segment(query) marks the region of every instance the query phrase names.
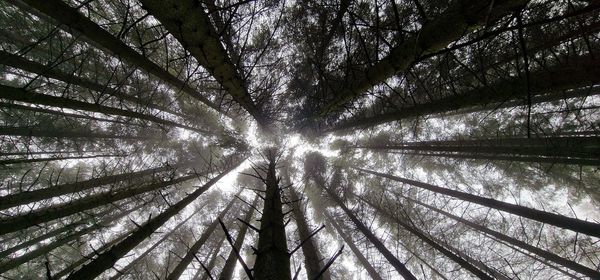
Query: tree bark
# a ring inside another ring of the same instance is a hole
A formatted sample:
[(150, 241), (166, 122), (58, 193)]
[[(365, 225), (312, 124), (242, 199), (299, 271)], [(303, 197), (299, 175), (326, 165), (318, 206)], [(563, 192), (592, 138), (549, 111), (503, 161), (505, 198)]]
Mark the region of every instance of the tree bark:
[[(17, 164), (29, 163), (40, 162), (45, 162), (62, 160), (79, 159), (101, 158), (106, 157), (124, 157), (124, 155), (112, 154), (100, 154), (102, 155), (79, 156), (52, 157), (42, 158), (24, 158), (10, 159), (0, 160), (0, 165)], [(0, 205), (1, 209), (4, 205)]]
[(45, 137), (68, 138), (87, 138), (110, 139), (133, 140), (161, 139), (162, 138), (150, 136), (116, 135), (108, 133), (98, 132), (82, 129), (48, 129), (33, 127), (18, 127), (0, 126), (0, 135), (34, 137)]
[(369, 262), (366, 257), (362, 254), (350, 236), (349, 237), (335, 220), (329, 213), (328, 211), (324, 211), (323, 213), (327, 220), (333, 227), (342, 238), (349, 247), (356, 257), (358, 261), (365, 269), (369, 275), (371, 279), (376, 280), (383, 280), (375, 269)]
[(205, 229), (199, 239), (191, 246), (186, 254), (180, 261), (177, 265), (169, 274), (166, 279), (169, 280), (177, 280), (183, 273), (189, 264), (194, 260), (195, 256), (200, 249), (204, 244), (211, 236), (216, 229), (219, 224), (219, 219), (223, 219), (227, 213), (235, 203), (236, 199), (235, 196), (220, 213), (216, 219)]
[(364, 169), (353, 167), (352, 168), (365, 173), (371, 174), (407, 184), (434, 192), (442, 194), (488, 207), (530, 219), (562, 228), (586, 234), (591, 236), (600, 237), (600, 224), (581, 220), (522, 206), (482, 197), (459, 191), (444, 188), (425, 183)]
[[(300, 242), (307, 240), (302, 246), (302, 250), (304, 257), (304, 261), (307, 273), (308, 279), (316, 279), (323, 268), (321, 261), (322, 259), (321, 255), (317, 249), (317, 245), (314, 241), (315, 236), (310, 237), (311, 232), (300, 200), (298, 195), (294, 189), (290, 186), (289, 191), (290, 199), (294, 201), (292, 213), (297, 225)], [(318, 279), (325, 280), (329, 280), (330, 278), (328, 271), (325, 271)]]
[(284, 216), (282, 210), (281, 193), (281, 189), (279, 185), (279, 179), (276, 174), (276, 153), (273, 149), (266, 153), (269, 161), (267, 170), (266, 187), (264, 206), (262, 213), (258, 244), (256, 261), (253, 270), (255, 280), (291, 280), (290, 261), (290, 257), (287, 247), (287, 239), (285, 231)]
[(164, 211), (156, 217), (152, 218), (124, 240), (120, 242), (109, 250), (100, 254), (96, 259), (85, 265), (80, 269), (65, 279), (78, 280), (93, 279), (102, 273), (107, 269), (111, 268), (116, 262), (148, 237), (172, 217), (180, 212), (184, 208), (192, 202), (219, 180), (241, 164), (244, 160), (239, 161), (217, 176), (209, 181), (202, 187), (198, 189)]
[(179, 163), (172, 165), (168, 164), (164, 166), (139, 171), (101, 177), (78, 182), (64, 184), (31, 191), (25, 191), (0, 197), (0, 210), (4, 210), (12, 207), (46, 199), (71, 193), (85, 190), (126, 180), (130, 182), (135, 179), (161, 172), (172, 170), (174, 170), (187, 164)]
[[(49, 0), (45, 1), (29, 0), (22, 0), (23, 2), (59, 23), (66, 26), (65, 30), (76, 36), (82, 34), (102, 49), (115, 56), (143, 69), (153, 75), (170, 84), (174, 89), (181, 90), (208, 106), (225, 115), (228, 115), (221, 111), (219, 106), (209, 100), (187, 83), (174, 76), (157, 64), (151, 61), (146, 57), (125, 44), (123, 41), (111, 34), (67, 4), (60, 0)], [(20, 6), (16, 0), (10, 0), (11, 3)]]
[[(233, 248), (229, 254), (224, 266), (219, 276), (219, 280), (227, 280), (232, 279), (235, 267), (237, 263), (237, 257)], [(240, 228), (233, 246), (238, 252), (242, 247), (248, 228), (246, 224), (240, 222)], [(251, 206), (246, 213), (243, 220), (247, 223), (250, 223), (254, 212), (254, 208), (258, 205), (258, 195), (254, 200)]]
[(192, 279), (194, 280), (198, 279), (202, 280), (206, 280), (209, 278), (209, 274), (215, 266), (218, 256), (218, 254), (223, 243), (225, 239), (225, 235), (223, 233), (223, 235), (214, 249), (214, 251), (206, 267), (208, 271), (209, 272), (205, 272), (201, 278), (198, 277), (200, 273), (201, 273), (205, 270), (203, 268), (199, 268), (196, 274)]
[[(231, 96), (239, 104), (258, 122), (261, 127), (268, 128), (267, 118), (254, 102), (248, 91), (239, 71), (231, 61), (220, 41), (220, 37), (211, 22), (203, 7), (194, 0), (141, 0), (142, 7), (160, 21), (163, 25), (197, 60), (223, 87)], [(185, 22), (180, 21), (185, 18)]]

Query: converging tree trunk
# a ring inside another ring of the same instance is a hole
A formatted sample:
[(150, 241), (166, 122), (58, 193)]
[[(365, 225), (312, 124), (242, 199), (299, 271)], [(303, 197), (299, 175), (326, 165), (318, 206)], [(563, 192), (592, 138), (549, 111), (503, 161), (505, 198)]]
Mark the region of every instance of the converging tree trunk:
[(246, 224), (251, 222), (254, 210), (258, 203), (258, 196), (256, 196), (252, 204), (247, 211), (243, 219), (247, 223), (239, 223), (240, 228), (238, 232), (232, 249), (229, 254), (227, 258), (224, 266), (219, 276), (218, 280), (228, 280), (233, 278), (233, 274), (238, 260), (234, 250), (240, 251), (244, 242), (245, 237), (248, 230), (248, 225)]

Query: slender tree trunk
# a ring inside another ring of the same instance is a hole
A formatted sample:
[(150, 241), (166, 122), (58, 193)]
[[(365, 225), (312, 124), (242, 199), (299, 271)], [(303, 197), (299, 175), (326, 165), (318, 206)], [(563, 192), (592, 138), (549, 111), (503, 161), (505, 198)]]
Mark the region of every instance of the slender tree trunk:
[(148, 237), (172, 217), (177, 214), (188, 205), (224, 176), (241, 164), (244, 160), (239, 160), (238, 162), (214, 178), (210, 180), (202, 187), (198, 189), (167, 209), (157, 216), (151, 219), (139, 228), (124, 240), (107, 251), (102, 253), (95, 259), (88, 264), (84, 265), (82, 268), (70, 275), (67, 279), (78, 280), (93, 279), (102, 273), (107, 269), (111, 268), (116, 262)]
[[(202, 5), (197, 5), (196, 0), (141, 0), (142, 7), (155, 17), (182, 45), (186, 46), (188, 50), (205, 69), (215, 78), (240, 106), (244, 108), (262, 127), (268, 128), (267, 120), (260, 108), (254, 102), (238, 69), (231, 61), (221, 43), (219, 35), (212, 24)], [(186, 24), (181, 24), (181, 18), (186, 18)]]
[[(81, 159), (97, 158), (108, 157), (124, 157), (123, 155), (113, 154), (105, 154), (103, 155), (80, 156), (55, 157), (41, 158), (24, 158), (12, 159), (0, 160), (0, 165), (17, 164), (27, 163), (42, 162), (56, 161), (60, 160)], [(4, 207), (0, 204), (0, 208)]]
[[(235, 267), (237, 263), (237, 257), (233, 248), (229, 254), (224, 266), (219, 276), (219, 280), (227, 280), (232, 279)], [(238, 252), (242, 247), (248, 228), (246, 224), (240, 222), (240, 228), (233, 246)], [(254, 200), (251, 207), (250, 206), (243, 220), (247, 223), (250, 223), (254, 212), (254, 208), (258, 205), (258, 195)]]
[[(365, 199), (359, 198), (380, 213), (392, 220), (417, 237), (459, 265), (464, 269), (481, 279), (486, 279), (493, 280), (493, 278), (486, 272), (493, 271), (486, 267), (486, 269), (480, 269), (465, 259), (446, 248), (440, 243), (436, 242), (425, 233), (413, 225), (411, 225), (386, 210), (383, 210), (380, 206)], [(501, 275), (494, 275), (495, 279), (509, 280)]]
[(321, 110), (320, 115), (324, 115), (337, 109), (344, 104), (365, 92), (373, 86), (385, 80), (394, 74), (405, 70), (422, 56), (440, 50), (478, 26), (484, 24), (489, 20), (499, 18), (528, 3), (528, 0), (464, 0), (456, 2), (452, 2), (450, 6), (433, 20), (424, 24), (417, 34), (407, 39), (396, 47), (391, 49), (389, 55), (380, 60), (374, 65), (367, 69), (351, 73), (355, 78), (337, 93), (335, 99)]
[[(317, 277), (323, 268), (323, 266), (321, 262), (322, 258), (313, 239), (316, 236), (310, 237), (311, 232), (300, 200), (298, 195), (294, 189), (290, 186), (289, 190), (290, 200), (296, 201), (293, 205), (293, 209), (292, 213), (297, 225), (299, 238), (301, 242), (307, 240), (302, 246), (302, 248), (308, 279), (317, 279)], [(318, 279), (328, 280), (331, 278), (327, 270)]]
[[(562, 90), (578, 89), (600, 81), (600, 74), (596, 70), (597, 64), (591, 55), (563, 58), (560, 64), (537, 71), (530, 74), (529, 92), (521, 78), (515, 78), (503, 80), (487, 86), (470, 90), (429, 102), (406, 106), (395, 111), (369, 116), (359, 115), (340, 122), (325, 131), (329, 132), (359, 127), (369, 127), (388, 122), (464, 109), (474, 107), (485, 109), (495, 109), (489, 105), (513, 101), (527, 97), (530, 92), (534, 96), (542, 96), (549, 92), (559, 100), (563, 98), (555, 92)], [(543, 101), (550, 101), (546, 97)]]
[(3, 85), (0, 85), (0, 98), (22, 102), (26, 102), (31, 104), (42, 105), (79, 110), (101, 113), (107, 115), (114, 115), (144, 120), (164, 125), (182, 128), (204, 134), (211, 134), (211, 132), (197, 128), (181, 124), (154, 116), (127, 110), (120, 109), (97, 104), (80, 101), (72, 99), (48, 95), (30, 91), (21, 88), (17, 88)]
[(349, 237), (335, 220), (329, 213), (328, 211), (324, 211), (323, 213), (328, 221), (342, 238), (349, 247), (356, 257), (358, 261), (365, 269), (369, 275), (373, 280), (383, 280), (373, 266), (369, 262), (366, 257), (362, 254), (350, 236)]
[(152, 108), (166, 112), (183, 118), (187, 118), (186, 116), (173, 111), (166, 107), (151, 103), (151, 100), (145, 100), (119, 92), (119, 91), (106, 85), (100, 84), (92, 80), (80, 77), (63, 72), (55, 66), (49, 66), (33, 61), (27, 59), (23, 57), (0, 50), (0, 64), (18, 68), (33, 73), (79, 86), (101, 93), (105, 93), (118, 98), (124, 100), (150, 108)]
[(575, 158), (555, 157), (526, 156), (510, 155), (492, 155), (470, 154), (435, 153), (421, 152), (406, 152), (391, 152), (395, 154), (399, 154), (417, 156), (440, 157), (462, 159), (489, 160), (487, 161), (503, 161), (526, 162), (540, 163), (561, 164), (570, 165), (593, 166), (600, 165), (600, 160), (598, 159)]
[(348, 209), (338, 196), (330, 190), (331, 189), (326, 188), (330, 198), (341, 208), (355, 225), (358, 229), (374, 246), (385, 258), (396, 270), (404, 279), (409, 279), (416, 280), (416, 278), (397, 257), (393, 255), (391, 251), (368, 229), (366, 225), (365, 225), (354, 215), (350, 209)]
[(219, 224), (219, 219), (223, 219), (227, 213), (232, 207), (235, 204), (236, 198), (232, 198), (225, 208), (221, 211), (217, 218), (205, 229), (199, 239), (191, 246), (186, 254), (180, 261), (177, 265), (169, 274), (166, 279), (169, 280), (177, 280), (182, 275), (185, 270), (194, 259), (196, 254), (204, 244), (211, 236), (216, 229)]
[[(214, 251), (208, 263), (208, 265), (206, 265), (208, 272), (207, 271), (206, 273), (202, 267), (198, 269), (196, 275), (191, 279), (195, 280), (199, 279), (202, 280), (206, 280), (209, 278), (209, 274), (207, 274), (211, 272), (214, 267), (218, 258), (220, 249), (222, 246), (225, 239), (225, 235), (223, 233), (223, 235), (214, 249)], [(205, 272), (202, 277), (201, 278), (197, 277), (203, 272)]]
[(10, 259), (4, 262), (0, 263), (0, 273), (5, 272), (29, 261), (46, 254), (59, 247), (69, 243), (72, 241), (77, 239), (82, 236), (104, 227), (112, 222), (121, 218), (142, 207), (144, 205), (140, 205), (119, 214), (110, 216), (101, 223), (93, 225), (62, 237), (48, 244), (39, 247), (18, 257)]
[[(220, 107), (209, 100), (191, 86), (168, 72), (164, 68), (153, 62), (127, 45), (120, 39), (111, 34), (67, 4), (60, 0), (49, 0), (45, 1), (29, 0), (22, 0), (23, 2), (59, 23), (66, 26), (65, 31), (77, 36), (81, 34), (98, 46), (103, 50), (107, 51), (113, 55), (127, 61), (132, 64), (143, 69), (153, 75), (170, 84), (174, 89), (181, 90), (210, 107), (223, 114), (228, 115), (220, 110)], [(18, 6), (23, 6), (15, 0), (10, 0), (11, 3)]]
[(425, 183), (373, 171), (367, 170), (361, 168), (351, 167), (354, 169), (367, 173), (386, 178), (438, 193), (474, 203), (502, 211), (548, 224), (593, 236), (600, 237), (600, 224), (581, 220), (522, 206), (482, 197), (459, 191), (444, 188)]
[(179, 163), (172, 165), (168, 164), (164, 166), (145, 170), (114, 175), (91, 179), (79, 182), (69, 183), (31, 191), (25, 191), (0, 197), (0, 210), (4, 210), (19, 205), (24, 205), (33, 202), (42, 200), (75, 192), (79, 192), (85, 190), (122, 181), (133, 183), (133, 179), (140, 178), (158, 173), (177, 169), (188, 164)]
[(199, 208), (187, 218), (175, 226), (172, 230), (167, 233), (160, 239), (149, 248), (124, 267), (118, 270), (118, 273), (110, 278), (110, 280), (114, 280), (118, 279), (125, 274), (138, 263), (142, 260), (156, 248), (160, 245), (168, 238), (191, 219), (193, 217), (200, 212), (201, 208)]
[(131, 187), (128, 189), (115, 192), (111, 191), (88, 196), (63, 204), (42, 208), (23, 215), (8, 217), (10, 218), (0, 219), (0, 234), (3, 234), (27, 228), (34, 225), (46, 222), (80, 212), (141, 194), (170, 186), (179, 183), (197, 178), (198, 174), (191, 174), (164, 182), (154, 183), (139, 187)]
[(522, 249), (530, 253), (534, 254), (544, 259), (563, 266), (594, 279), (600, 279), (600, 272), (582, 265), (573, 261), (567, 259), (550, 252), (524, 242), (514, 238), (493, 230), (481, 225), (452, 214), (419, 201), (403, 196), (401, 196), (411, 202), (422, 206), (435, 212), (464, 224), (487, 235)]
[(287, 247), (287, 239), (285, 230), (284, 217), (282, 209), (280, 181), (276, 174), (276, 155), (274, 150), (270, 150), (266, 155), (269, 160), (267, 172), (265, 197), (264, 206), (262, 213), (256, 260), (253, 271), (255, 280), (291, 280), (290, 261), (290, 257)]
[(96, 132), (84, 129), (48, 129), (33, 127), (14, 127), (0, 126), (0, 135), (34, 137), (46, 137), (69, 138), (87, 138), (110, 139), (133, 140), (139, 140), (160, 139), (162, 138), (150, 136), (117, 135), (110, 133)]

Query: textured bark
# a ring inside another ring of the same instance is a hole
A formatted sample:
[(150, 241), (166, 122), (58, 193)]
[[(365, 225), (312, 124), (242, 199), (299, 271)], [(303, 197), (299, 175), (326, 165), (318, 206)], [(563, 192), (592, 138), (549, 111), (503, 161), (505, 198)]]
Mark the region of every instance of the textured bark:
[(307, 240), (302, 246), (302, 249), (304, 257), (304, 261), (307, 273), (308, 279), (318, 279), (327, 280), (331, 279), (328, 271), (326, 271), (318, 278), (316, 278), (323, 268), (322, 259), (321, 255), (317, 249), (317, 243), (313, 240), (316, 236), (310, 237), (311, 231), (308, 224), (303, 207), (298, 195), (294, 189), (290, 186), (289, 190), (290, 200), (296, 201), (293, 205), (293, 209), (292, 213), (297, 225), (298, 235), (301, 242)]
[[(219, 276), (218, 280), (227, 280), (232, 279), (235, 267), (237, 263), (237, 257), (233, 249), (232, 249), (229, 254), (224, 266)], [(240, 229), (238, 233), (235, 241), (233, 247), (239, 251), (242, 247), (248, 228), (246, 224), (240, 222)], [(251, 206), (246, 213), (243, 219), (245, 222), (250, 223), (254, 212), (254, 208), (258, 205), (258, 197), (256, 197), (253, 202)]]
[(8, 209), (8, 208), (58, 196), (81, 191), (126, 180), (128, 181), (157, 173), (177, 169), (185, 164), (181, 164), (168, 165), (139, 171), (101, 177), (78, 182), (63, 184), (41, 189), (30, 191), (25, 191), (0, 197), (0, 210)]
[[(48, 0), (44, 1), (30, 0), (20, 0), (61, 24), (66, 26), (65, 30), (76, 36), (81, 34), (98, 46), (109, 53), (147, 71), (149, 73), (168, 83), (175, 89), (181, 90), (210, 107), (222, 113), (219, 106), (215, 104), (185, 82), (174, 76), (157, 64), (151, 61), (146, 57), (125, 44), (125, 43), (105, 30), (70, 6), (60, 0)], [(17, 0), (9, 0), (14, 4)]]
[[(366, 117), (358, 116), (341, 122), (326, 131), (334, 131), (360, 127), (369, 127), (388, 122), (421, 116), (441, 113), (474, 107), (485, 109), (496, 109), (490, 105), (527, 98), (528, 91), (533, 97), (550, 93), (558, 100), (562, 99), (561, 95), (555, 93), (564, 90), (576, 89), (600, 82), (600, 74), (597, 70), (598, 64), (591, 54), (582, 56), (561, 59), (560, 64), (549, 67), (530, 73), (529, 91), (527, 89), (527, 85), (522, 78), (511, 78), (499, 81), (493, 84), (435, 100), (430, 102), (400, 108), (396, 111)], [(547, 97), (544, 101), (549, 101)]]
[(118, 273), (110, 278), (110, 280), (115, 280), (120, 278), (124, 275), (132, 268), (149, 254), (157, 247), (160, 245), (168, 238), (186, 223), (199, 212), (200, 212), (201, 208), (199, 208), (187, 218), (175, 226), (172, 230), (165, 234), (156, 242), (149, 248), (124, 267), (118, 270)]
[(210, 134), (211, 132), (197, 128), (181, 124), (154, 116), (140, 113), (97, 104), (84, 102), (72, 99), (42, 94), (20, 88), (10, 87), (11, 86), (0, 85), (0, 97), (9, 100), (22, 102), (26, 102), (31, 104), (42, 105), (78, 110), (82, 110), (100, 113), (108, 115), (113, 115), (126, 117), (149, 121), (159, 124), (186, 129), (205, 134)]
[(396, 256), (369, 230), (367, 226), (363, 223), (354, 215), (350, 209), (348, 209), (338, 196), (329, 189), (326, 189), (330, 197), (345, 213), (355, 225), (358, 229), (374, 246), (396, 270), (404, 279), (409, 279), (416, 280), (416, 278)]
[(529, 244), (499, 232), (495, 231), (476, 223), (465, 219), (442, 210), (416, 200), (403, 196), (401, 196), (411, 202), (422, 206), (435, 212), (459, 222), (460, 222), (474, 229), (494, 238), (515, 246), (544, 259), (563, 266), (594, 279), (600, 279), (600, 272), (580, 264), (557, 255), (548, 251)]
[(177, 280), (183, 273), (189, 264), (194, 260), (195, 256), (204, 244), (211, 236), (216, 229), (219, 224), (219, 219), (223, 219), (227, 213), (232, 207), (235, 203), (236, 199), (234, 197), (220, 213), (216, 219), (205, 228), (202, 234), (198, 240), (191, 246), (185, 256), (181, 259), (177, 265), (169, 274), (166, 279), (169, 280)]
[(325, 108), (319, 114), (323, 115), (335, 110), (396, 73), (406, 70), (410, 65), (424, 55), (438, 51), (463, 36), (471, 30), (492, 20), (503, 16), (518, 8), (523, 6), (529, 2), (528, 0), (465, 0), (461, 1), (453, 1), (447, 9), (433, 20), (428, 22), (413, 36), (407, 39), (399, 45), (391, 49), (389, 54), (371, 67), (363, 71), (352, 73), (348, 83)]
[[(98, 158), (107, 157), (124, 157), (123, 155), (113, 154), (100, 154), (102, 155), (79, 156), (71, 156), (57, 157), (35, 158), (22, 158), (10, 159), (0, 160), (0, 165), (17, 164), (29, 163), (40, 162), (45, 162), (61, 160), (80, 159)], [(4, 208), (4, 205), (0, 204), (0, 208)]]
[(591, 236), (600, 237), (600, 224), (586, 221), (561, 215), (526, 207), (504, 202), (467, 193), (440, 187), (425, 183), (378, 172), (367, 170), (361, 168), (351, 167), (362, 172), (371, 174), (407, 184), (434, 192), (442, 194), (502, 211), (530, 219), (562, 228), (586, 234)]
[(328, 221), (342, 238), (349, 247), (356, 257), (358, 261), (365, 269), (369, 275), (373, 280), (383, 280), (375, 269), (369, 262), (366, 257), (362, 254), (358, 248), (354, 243), (350, 236), (348, 236), (340, 226), (330, 214), (326, 211), (323, 213)]
[(197, 178), (198, 174), (191, 174), (167, 181), (149, 184), (138, 187), (131, 187), (124, 190), (113, 192), (111, 191), (87, 196), (67, 203), (43, 208), (35, 210), (26, 214), (0, 219), (0, 234), (4, 234), (27, 228), (38, 224), (50, 221), (97, 207), (135, 196), (141, 194), (163, 188), (189, 180)]
[(80, 77), (67, 73), (63, 72), (55, 66), (51, 67), (34, 61), (29, 60), (23, 57), (0, 50), (0, 64), (18, 68), (23, 70), (67, 83), (83, 87), (100, 93), (104, 93), (118, 98), (124, 100), (150, 108), (153, 108), (159, 110), (181, 117), (186, 118), (186, 116), (176, 112), (166, 107), (152, 103), (151, 100), (145, 100), (119, 92), (119, 91), (111, 87), (96, 82), (92, 80)]
[(263, 127), (267, 128), (268, 124), (265, 116), (253, 101), (239, 72), (228, 56), (220, 41), (220, 36), (212, 25), (208, 16), (199, 1), (193, 0), (140, 0), (144, 8), (162, 23), (165, 28), (172, 34), (221, 85), (233, 98), (240, 105)]
[(287, 247), (287, 242), (281, 198), (281, 189), (279, 185), (279, 180), (276, 175), (276, 157), (275, 152), (271, 150), (267, 156), (269, 160), (266, 182), (266, 189), (264, 205), (262, 213), (258, 244), (256, 261), (253, 270), (255, 280), (291, 280), (290, 262), (290, 258)]
[(224, 176), (241, 164), (241, 160), (214, 178), (209, 181), (201, 187), (164, 211), (141, 226), (137, 230), (124, 240), (120, 242), (109, 250), (100, 254), (96, 259), (85, 265), (80, 269), (69, 276), (67, 279), (78, 280), (91, 279), (95, 278), (106, 270), (112, 267), (116, 262), (153, 233), (173, 216), (178, 214), (184, 208), (192, 202)]
[(588, 164), (596, 162), (600, 163), (600, 137), (594, 136), (566, 136), (564, 137), (519, 138), (460, 140), (427, 141), (378, 144), (369, 144), (357, 146), (356, 148), (379, 150), (396, 150), (409, 151), (426, 152), (436, 152), (431, 154), (425, 153), (421, 155), (442, 156), (459, 156), (463, 158), (491, 156), (492, 160), (494, 156), (505, 157), (509, 160), (520, 161), (522, 157), (524, 161), (534, 161), (538, 158), (540, 162), (584, 164)]
[[(411, 225), (389, 212), (389, 210), (384, 210), (381, 206), (362, 198), (360, 199), (368, 204), (377, 211), (395, 222), (414, 235), (445, 256), (459, 265), (464, 269), (481, 279), (487, 279), (491, 280), (495, 279), (488, 274), (492, 269), (485, 267), (485, 269), (480, 269), (470, 262), (463, 258), (459, 255), (454, 253), (438, 242), (434, 241), (430, 236), (421, 230), (415, 227), (415, 224)], [(509, 280), (501, 275), (492, 274), (496, 279)], [(389, 206), (384, 208), (389, 209)]]
[(74, 240), (75, 240), (84, 235), (88, 234), (104, 227), (112, 222), (121, 218), (142, 207), (143, 204), (116, 215), (108, 216), (103, 222), (85, 228), (62, 237), (50, 243), (43, 245), (16, 258), (8, 259), (0, 264), (0, 274), (7, 271), (36, 258), (44, 255), (59, 247), (67, 244)]

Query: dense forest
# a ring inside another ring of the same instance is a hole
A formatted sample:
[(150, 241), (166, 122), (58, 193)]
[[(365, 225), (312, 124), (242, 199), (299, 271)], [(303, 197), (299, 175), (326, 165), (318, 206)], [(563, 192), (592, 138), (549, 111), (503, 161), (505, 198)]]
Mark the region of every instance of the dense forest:
[(0, 279), (223, 279), (280, 280), (305, 279), (600, 279), (600, 0), (6, 0), (0, 4)]

